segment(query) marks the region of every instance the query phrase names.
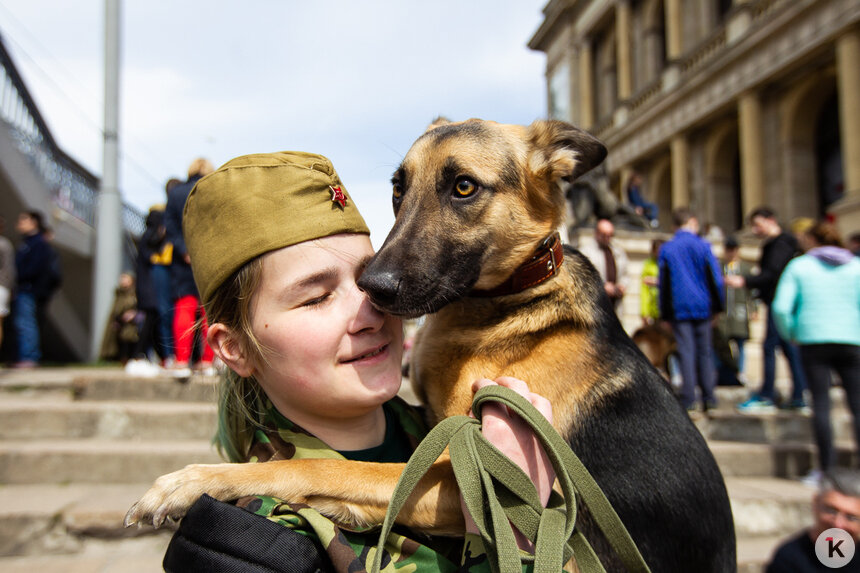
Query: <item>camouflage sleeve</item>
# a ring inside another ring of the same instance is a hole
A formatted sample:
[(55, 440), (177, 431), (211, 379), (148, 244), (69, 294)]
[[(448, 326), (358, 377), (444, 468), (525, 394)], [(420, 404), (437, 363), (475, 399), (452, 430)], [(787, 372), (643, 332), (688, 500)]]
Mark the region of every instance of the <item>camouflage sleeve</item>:
[(462, 570), (472, 573), (489, 573), (491, 570), (487, 558), (483, 541), (479, 535), (472, 533), (466, 533), (462, 552), (461, 565)]
[[(290, 504), (276, 498), (265, 496), (251, 496), (239, 500), (236, 505), (318, 542), (324, 549), (337, 572), (344, 572), (370, 570), (377, 544), (379, 527), (359, 529), (335, 522), (308, 506), (299, 504)], [(451, 550), (452, 540), (448, 538), (424, 538), (419, 535), (404, 535), (402, 531), (394, 530), (387, 539), (385, 545), (382, 572), (387, 573), (397, 571), (412, 571), (416, 573), (491, 573), (479, 536), (469, 551), (460, 550), (460, 544), (456, 543), (456, 552)], [(464, 562), (459, 565), (455, 562), (461, 551)]]

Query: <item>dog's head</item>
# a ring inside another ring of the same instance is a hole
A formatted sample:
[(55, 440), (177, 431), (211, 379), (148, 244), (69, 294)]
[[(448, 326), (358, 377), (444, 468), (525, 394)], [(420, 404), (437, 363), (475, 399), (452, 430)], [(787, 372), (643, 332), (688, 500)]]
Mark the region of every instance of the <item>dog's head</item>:
[(507, 125), (474, 119), (454, 124), (437, 120), (413, 145), (392, 177), (395, 225), (358, 282), (379, 308), (398, 315), (413, 316), (431, 313), (468, 294), (473, 289), (490, 289), (505, 281), (560, 224), (564, 211), (564, 197), (558, 183), (561, 178), (572, 180), (592, 169), (604, 159), (607, 150), (598, 140), (578, 128), (559, 121), (537, 121), (529, 126)]

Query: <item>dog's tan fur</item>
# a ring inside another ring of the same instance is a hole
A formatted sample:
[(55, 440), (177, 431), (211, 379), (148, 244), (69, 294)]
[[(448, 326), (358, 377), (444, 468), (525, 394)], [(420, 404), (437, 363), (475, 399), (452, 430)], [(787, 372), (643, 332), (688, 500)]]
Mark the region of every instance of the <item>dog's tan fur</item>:
[[(525, 295), (514, 295), (501, 309), (498, 303), (473, 299), (453, 303), (436, 313), (420, 333), (413, 355), (413, 388), (431, 413), (431, 425), (448, 416), (467, 413), (471, 402), (470, 384), (477, 378), (494, 378), (505, 374), (528, 381), (533, 391), (546, 397), (553, 405), (554, 424), (558, 428), (568, 431), (592, 408), (603, 392), (611, 392), (614, 386), (623, 386), (627, 381), (609, 376), (599, 368), (599, 360), (586, 332), (590, 324), (583, 317), (561, 316), (557, 309), (565, 304), (553, 305), (514, 314), (520, 299), (532, 296), (563, 296), (569, 293), (588, 293), (575, 285), (575, 277), (565, 272), (550, 284), (538, 286)], [(559, 371), (570, 370), (578, 372), (576, 384), (555, 384)], [(511, 318), (489, 328), (481, 325), (500, 312), (513, 314)]]

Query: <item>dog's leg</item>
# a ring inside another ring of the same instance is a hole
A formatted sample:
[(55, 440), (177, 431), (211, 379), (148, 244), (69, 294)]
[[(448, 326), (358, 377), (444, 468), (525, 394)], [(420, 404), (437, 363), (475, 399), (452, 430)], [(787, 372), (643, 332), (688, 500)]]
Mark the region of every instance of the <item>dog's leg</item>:
[[(150, 521), (158, 527), (167, 517), (181, 518), (201, 494), (205, 493), (219, 500), (233, 500), (249, 495), (268, 495), (296, 503), (304, 503), (337, 520), (359, 526), (382, 523), (396, 484), (406, 464), (386, 464), (328, 459), (300, 459), (251, 464), (190, 465), (183, 469), (160, 477), (145, 495), (128, 511), (126, 525)], [(396, 521), (411, 528), (432, 534), (463, 535), (464, 525), (459, 500), (459, 494), (449, 459), (445, 456), (434, 464), (411, 495)]]

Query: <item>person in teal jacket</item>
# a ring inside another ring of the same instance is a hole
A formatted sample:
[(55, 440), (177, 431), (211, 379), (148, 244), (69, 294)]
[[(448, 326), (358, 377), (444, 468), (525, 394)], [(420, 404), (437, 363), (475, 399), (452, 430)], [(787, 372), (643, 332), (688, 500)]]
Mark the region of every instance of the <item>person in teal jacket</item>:
[[(834, 465), (835, 453), (832, 444), (832, 430), (830, 420), (830, 401), (831, 373), (834, 369), (840, 377), (852, 415), (856, 444), (860, 444), (860, 260), (843, 247), (839, 236), (833, 225), (819, 221), (801, 237), (806, 254), (793, 260), (788, 264), (780, 278), (771, 309), (778, 329), (783, 336), (799, 345), (803, 367), (811, 393), (813, 406), (813, 427), (818, 449), (820, 471), (825, 471)], [(814, 480), (819, 471), (809, 477)]]

